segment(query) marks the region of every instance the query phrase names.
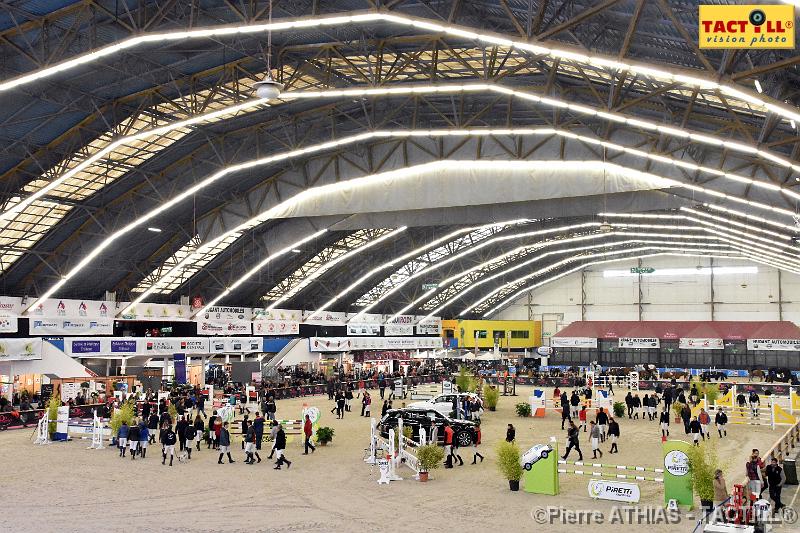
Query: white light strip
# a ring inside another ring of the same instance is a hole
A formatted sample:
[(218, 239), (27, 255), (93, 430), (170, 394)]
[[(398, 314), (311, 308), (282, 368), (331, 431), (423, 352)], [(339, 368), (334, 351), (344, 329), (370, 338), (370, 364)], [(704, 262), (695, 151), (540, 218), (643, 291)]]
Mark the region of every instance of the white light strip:
[(292, 252), (293, 249), (317, 238), (328, 231), (323, 229), (305, 237), (288, 245), (282, 249), (268, 256), (249, 270), (235, 282), (228, 287), (220, 294), (210, 301), (199, 311), (192, 316), (194, 317), (204, 314), (210, 308), (214, 306), (218, 301), (241, 285), (262, 269), (269, 263), (282, 256)]
[(98, 60), (145, 43), (161, 43), (189, 39), (284, 31), (318, 27), (379, 22), (387, 22), (481, 42), (486, 45), (495, 45), (511, 47), (538, 55), (545, 55), (553, 58), (582, 63), (598, 68), (619, 71), (628, 71), (635, 74), (669, 83), (676, 82), (703, 90), (718, 90), (727, 95), (766, 109), (786, 119), (800, 120), (800, 112), (738, 87), (696, 77), (694, 72), (655, 68), (651, 65), (625, 62), (606, 56), (557, 48), (539, 43), (535, 44), (512, 40), (497, 34), (480, 33), (470, 28), (434, 22), (424, 19), (385, 13), (361, 13), (334, 16), (287, 20), (265, 24), (255, 24), (166, 32), (137, 36), (81, 55), (58, 64), (35, 71), (0, 83), (0, 93)]
[(771, 226), (785, 229), (795, 233), (798, 231), (798, 226), (785, 224), (746, 213), (730, 209), (719, 205), (708, 203), (704, 203), (703, 206), (714, 210), (730, 214), (738, 217), (745, 218), (749, 220), (753, 220), (763, 224), (771, 225)]
[(525, 288), (506, 299), (485, 313), (482, 317), (487, 318), (494, 313), (518, 299), (522, 293), (528, 292), (566, 276), (584, 269), (591, 266), (631, 260), (632, 259), (643, 259), (651, 257), (665, 256), (698, 257), (737, 258), (736, 256), (726, 255), (700, 255), (689, 253), (661, 252), (663, 253), (658, 253), (639, 255), (634, 257), (620, 258), (588, 262), (577, 267), (573, 268)]
[[(280, 99), (301, 99), (350, 98), (356, 96), (383, 96), (388, 95), (472, 92), (497, 92), (530, 101), (555, 106), (621, 123), (626, 123), (671, 136), (751, 154), (755, 154), (800, 173), (800, 166), (773, 154), (754, 147), (723, 139), (636, 119), (617, 113), (611, 113), (553, 98), (547, 98), (492, 84), (472, 83), (447, 85), (420, 85), (376, 88), (360, 88), (318, 91), (301, 91), (282, 93)], [(0, 214), (0, 221), (9, 218), (94, 163), (125, 144), (216, 119), (229, 114), (253, 110), (267, 103), (268, 99), (256, 99), (146, 131), (118, 139), (71, 169)], [(799, 200), (800, 195), (790, 189), (767, 182), (725, 172), (638, 150), (614, 143), (606, 142), (565, 131), (545, 129), (540, 131), (572, 138), (593, 144), (693, 170), (699, 170), (721, 177), (775, 191), (780, 191)], [(523, 134), (518, 132), (533, 130), (492, 129), (490, 134)], [(443, 130), (442, 135), (468, 135), (462, 130)], [(376, 132), (377, 136), (381, 136), (382, 132)], [(478, 136), (483, 133), (471, 133)]]
[(303, 321), (306, 322), (313, 319), (326, 310), (357, 287), (377, 273), (398, 263), (412, 258), (421, 254), (426, 250), (437, 247), (438, 245), (452, 240), (461, 235), (484, 229), (516, 225), (530, 222), (526, 219), (516, 220), (471, 227), (460, 229), (453, 232), (431, 242), (418, 247), (398, 257), (384, 263), (372, 269), (344, 289), (335, 296), (326, 302)]
[(658, 268), (651, 272), (636, 273), (629, 270), (607, 270), (603, 271), (603, 278), (636, 277), (657, 277), (662, 276), (685, 277), (701, 276), (720, 275), (749, 274), (757, 274), (759, 271), (757, 266), (743, 266), (731, 267), (727, 267), (676, 268), (662, 269)]
[[(360, 254), (378, 244), (388, 239), (393, 238), (407, 230), (407, 226), (403, 226), (393, 231), (385, 234), (376, 239), (369, 241), (363, 245), (344, 254), (325, 264), (324, 266), (305, 278), (303, 289), (307, 288), (313, 281), (317, 279), (331, 268), (337, 264)], [(285, 295), (275, 301), (265, 309), (271, 310), (294, 295), (290, 296)]]
[[(322, 195), (352, 187), (364, 186), (371, 182), (407, 177), (424, 169), (470, 169), (480, 165), (488, 166), (495, 170), (509, 168), (542, 167), (563, 168), (583, 164), (595, 169), (604, 167), (636, 176), (662, 187), (674, 186), (775, 212), (793, 216), (792, 211), (744, 199), (692, 184), (686, 183), (602, 161), (463, 161), (442, 160), (431, 163), (363, 177), (304, 190), (293, 197), (255, 216), (222, 235), (198, 248), (197, 252), (209, 248), (232, 233), (243, 231), (270, 219), (275, 214), (289, 206)], [(104, 239), (87, 254), (65, 275), (27, 308), (25, 312), (40, 304), (89, 264), (101, 253), (118, 239), (184, 200), (191, 197), (204, 188), (230, 174), (238, 171), (287, 160), (371, 138), (378, 135), (374, 132), (351, 136), (340, 140), (327, 142), (226, 167), (142, 215)], [(386, 132), (385, 136), (407, 137), (415, 134), (421, 136), (431, 134), (405, 131), (398, 135), (394, 132)], [(189, 254), (169, 272), (173, 272), (189, 261), (193, 254)], [(136, 299), (140, 302), (153, 291), (152, 285)]]

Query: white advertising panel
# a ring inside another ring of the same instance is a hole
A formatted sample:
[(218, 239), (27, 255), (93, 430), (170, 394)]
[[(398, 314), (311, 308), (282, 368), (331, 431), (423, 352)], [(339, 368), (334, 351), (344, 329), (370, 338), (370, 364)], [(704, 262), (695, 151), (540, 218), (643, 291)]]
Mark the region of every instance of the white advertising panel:
[(18, 319), (15, 317), (0, 317), (0, 333), (14, 333), (18, 332)]
[(29, 321), (29, 333), (32, 335), (113, 335), (113, 319), (99, 319), (81, 318), (75, 319), (53, 318), (38, 318), (32, 317)]
[(309, 341), (310, 351), (315, 352), (365, 350), (432, 349), (442, 347), (442, 339), (435, 337), (311, 337)]
[[(153, 321), (189, 321), (191, 317), (191, 309), (189, 305), (167, 304), (141, 303), (126, 311), (119, 319), (124, 320)], [(128, 302), (121, 302), (119, 306), (120, 311), (126, 309), (130, 303)]]
[[(421, 335), (441, 335), (442, 330), (441, 327), (441, 318), (431, 318), (425, 321), (426, 322), (421, 322), (416, 325), (416, 334)], [(414, 317), (416, 321), (422, 320), (423, 316)]]
[(724, 343), (722, 338), (679, 338), (679, 348), (682, 349), (708, 350), (712, 349), (716, 349), (720, 350), (724, 348)]
[(252, 310), (253, 320), (269, 320), (278, 321), (299, 322), (303, 319), (303, 314), (300, 310), (274, 309), (257, 308)]
[(194, 318), (199, 319), (225, 321), (251, 321), (253, 318), (253, 312), (252, 308), (238, 307), (211, 306), (206, 312)]
[(0, 339), (0, 362), (11, 361), (18, 361), (42, 359), (42, 344), (43, 342), (41, 338), (8, 338), (6, 339)]
[(640, 495), (638, 484), (615, 481), (591, 479), (588, 485), (588, 492), (591, 498), (632, 503), (639, 503)]
[(0, 317), (19, 317), (22, 311), (22, 298), (18, 297), (14, 297), (0, 296)]
[(380, 335), (380, 324), (347, 324), (347, 336), (375, 336)]
[(144, 354), (155, 355), (169, 355), (177, 353), (200, 354), (209, 353), (209, 338), (161, 338), (153, 337), (143, 339), (144, 349)]
[(257, 337), (222, 337), (209, 339), (209, 353), (246, 353), (261, 352), (263, 347), (263, 342), (261, 338)]
[(198, 335), (252, 335), (252, 322), (235, 320), (198, 320), (196, 323), (196, 330)]
[(113, 318), (116, 303), (109, 301), (77, 300), (67, 299), (46, 299), (28, 312), (27, 316), (34, 317), (79, 318)]
[(388, 336), (408, 336), (414, 334), (414, 325), (398, 324), (386, 324), (384, 327), (384, 334)]
[(575, 337), (550, 337), (550, 347), (560, 347), (583, 348), (597, 348), (597, 338)]
[(622, 348), (660, 348), (660, 340), (657, 338), (638, 338), (620, 337), (618, 340), (618, 346)]
[(342, 312), (336, 312), (324, 311), (315, 315), (313, 311), (303, 311), (303, 320), (305, 324), (332, 326), (342, 326), (346, 325), (347, 319), (346, 313)]
[(253, 334), (260, 335), (295, 335), (299, 334), (299, 321), (293, 320), (255, 320), (253, 323)]
[(800, 350), (800, 339), (747, 339), (747, 350), (780, 351), (796, 351)]

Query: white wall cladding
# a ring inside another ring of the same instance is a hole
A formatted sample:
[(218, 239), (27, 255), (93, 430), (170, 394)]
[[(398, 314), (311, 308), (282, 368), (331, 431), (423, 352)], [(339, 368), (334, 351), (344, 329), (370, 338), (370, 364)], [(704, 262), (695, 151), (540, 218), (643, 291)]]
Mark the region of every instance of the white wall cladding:
[[(564, 315), (558, 318), (560, 327), (581, 319), (581, 281), (583, 276), (585, 299), (585, 320), (638, 320), (640, 291), (642, 306), (641, 320), (786, 320), (800, 322), (800, 276), (757, 264), (729, 259), (713, 259), (713, 266), (757, 266), (758, 274), (736, 274), (714, 275), (712, 304), (711, 276), (642, 276), (641, 287), (638, 277), (603, 278), (603, 270), (626, 270), (638, 266), (636, 260), (599, 265), (565, 277), (532, 291), (530, 298), (533, 304), (529, 311), (529, 296), (524, 296), (492, 318), (501, 319), (555, 318), (551, 314)], [(710, 258), (672, 257), (655, 257), (642, 260), (642, 266), (657, 269), (706, 267), (711, 266)]]

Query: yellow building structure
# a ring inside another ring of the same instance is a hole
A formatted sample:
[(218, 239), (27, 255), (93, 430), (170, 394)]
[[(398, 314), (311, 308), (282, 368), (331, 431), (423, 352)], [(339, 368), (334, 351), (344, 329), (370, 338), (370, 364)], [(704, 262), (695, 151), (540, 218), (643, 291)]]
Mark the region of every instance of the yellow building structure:
[(502, 349), (519, 349), (536, 347), (541, 345), (541, 336), (542, 326), (541, 321), (515, 320), (442, 320), (442, 335), (447, 341), (447, 347), (473, 349), (476, 345), (480, 349), (493, 349), (496, 344)]

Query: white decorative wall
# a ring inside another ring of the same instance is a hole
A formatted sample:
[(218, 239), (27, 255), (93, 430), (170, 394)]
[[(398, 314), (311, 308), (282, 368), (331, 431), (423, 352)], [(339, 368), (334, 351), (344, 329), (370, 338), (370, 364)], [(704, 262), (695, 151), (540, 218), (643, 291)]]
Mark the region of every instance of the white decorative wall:
[[(800, 276), (784, 272), (779, 273), (773, 268), (744, 261), (714, 258), (712, 266), (756, 266), (759, 272), (751, 274), (714, 275), (713, 282), (710, 276), (652, 276), (632, 277), (604, 278), (603, 270), (628, 270), (639, 265), (636, 260), (623, 261), (590, 267), (583, 272), (575, 273), (538, 288), (520, 299), (493, 317), (497, 319), (543, 319), (557, 322), (557, 330), (575, 320), (781, 320), (800, 321)], [(641, 266), (658, 269), (707, 267), (712, 265), (710, 258), (670, 257), (656, 257), (642, 260)]]

